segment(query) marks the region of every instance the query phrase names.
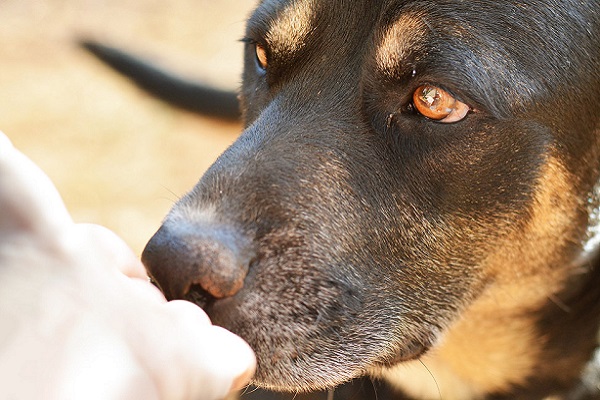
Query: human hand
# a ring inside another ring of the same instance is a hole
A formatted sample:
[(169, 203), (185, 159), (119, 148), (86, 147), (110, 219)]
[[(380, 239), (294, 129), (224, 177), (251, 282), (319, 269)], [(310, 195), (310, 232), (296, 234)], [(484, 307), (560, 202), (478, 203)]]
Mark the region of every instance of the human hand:
[(219, 399), (246, 384), (255, 369), (254, 354), (243, 340), (222, 328), (213, 326), (200, 308), (185, 301), (168, 302), (146, 279), (143, 267), (128, 247), (113, 233), (96, 225), (74, 224), (57, 191), (45, 174), (14, 147), (0, 131), (0, 397), (6, 399), (169, 399)]

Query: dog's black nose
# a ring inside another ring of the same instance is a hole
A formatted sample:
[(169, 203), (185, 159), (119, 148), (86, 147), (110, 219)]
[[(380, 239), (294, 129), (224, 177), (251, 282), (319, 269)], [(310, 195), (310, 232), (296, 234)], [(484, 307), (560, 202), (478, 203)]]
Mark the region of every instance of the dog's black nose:
[(185, 297), (193, 286), (198, 285), (211, 296), (218, 299), (235, 295), (242, 287), (247, 273), (251, 256), (243, 235), (230, 228), (219, 226), (202, 227), (192, 224), (179, 223), (163, 225), (148, 242), (142, 254), (142, 260), (150, 276), (160, 288), (168, 299), (180, 299)]

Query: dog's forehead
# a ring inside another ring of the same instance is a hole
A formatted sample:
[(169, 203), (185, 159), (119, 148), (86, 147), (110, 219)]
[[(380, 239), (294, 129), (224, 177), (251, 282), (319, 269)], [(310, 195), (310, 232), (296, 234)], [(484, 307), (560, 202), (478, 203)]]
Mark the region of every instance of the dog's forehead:
[[(265, 40), (275, 64), (290, 64), (304, 57), (311, 57), (311, 63), (328, 62), (323, 68), (339, 68), (345, 64), (361, 69), (373, 59), (377, 69), (387, 76), (404, 76), (413, 72), (424, 73), (437, 82), (454, 90), (466, 88), (471, 92), (466, 96), (498, 116), (506, 116), (517, 110), (526, 110), (530, 104), (559, 86), (565, 91), (577, 83), (577, 75), (597, 84), (592, 75), (597, 75), (589, 57), (577, 57), (573, 54), (596, 54), (598, 49), (592, 38), (597, 37), (597, 11), (591, 2), (572, 2), (569, 7), (555, 9), (551, 0), (531, 0), (523, 2), (499, 2), (488, 0), (461, 2), (450, 0), (357, 0), (352, 2), (341, 0), (263, 0), (248, 22), (249, 38)], [(573, 26), (567, 33), (553, 28), (557, 26)], [(347, 56), (345, 60), (332, 61), (332, 55)], [(420, 62), (421, 66), (415, 69), (412, 65)]]
[(267, 0), (262, 2), (250, 20), (250, 27), (262, 31), (262, 36), (266, 37), (270, 44), (277, 47), (281, 51), (289, 53), (295, 51), (300, 44), (304, 42), (315, 26), (318, 7), (316, 0), (301, 0), (289, 1)]
[[(382, 14), (381, 10), (389, 0), (366, 0), (349, 2), (344, 0), (262, 0), (249, 20), (249, 27), (262, 31), (270, 37), (275, 44), (288, 42), (313, 31), (318, 34), (330, 29), (340, 32), (347, 32), (359, 29), (368, 34)], [(367, 40), (368, 35), (362, 35)]]
[[(255, 36), (265, 40), (272, 50), (282, 54), (289, 54), (302, 47), (311, 36), (333, 43), (336, 47), (349, 46), (360, 46), (366, 43), (387, 48), (395, 41), (396, 45), (403, 40), (406, 48), (419, 44), (417, 39), (426, 40), (425, 35), (443, 37), (447, 39), (454, 37), (482, 36), (477, 45), (483, 52), (486, 44), (494, 41), (495, 32), (504, 29), (505, 25), (492, 20), (494, 16), (503, 16), (508, 9), (488, 0), (473, 1), (477, 5), (469, 6), (449, 0), (359, 0), (351, 2), (339, 0), (263, 0), (248, 21), (248, 31)], [(519, 19), (513, 15), (502, 19), (508, 21), (517, 28), (531, 25), (524, 22), (520, 24)], [(324, 49), (331, 50), (330, 46), (325, 46)], [(485, 17), (489, 12), (490, 18)]]

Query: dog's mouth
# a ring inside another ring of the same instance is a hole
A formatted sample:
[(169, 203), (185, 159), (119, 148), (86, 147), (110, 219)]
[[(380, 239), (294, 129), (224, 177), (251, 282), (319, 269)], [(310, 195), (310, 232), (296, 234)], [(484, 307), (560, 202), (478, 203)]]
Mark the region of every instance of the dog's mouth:
[[(337, 378), (331, 380), (320, 378), (327, 383), (318, 385), (322, 388), (329, 386), (333, 387), (352, 377), (358, 376), (358, 371), (385, 369), (392, 367), (398, 364), (418, 359), (426, 353), (432, 346), (432, 335), (423, 334), (414, 336), (408, 335), (404, 341), (398, 344), (397, 349), (378, 358), (366, 357), (363, 361), (370, 358), (370, 365), (355, 366), (344, 373), (338, 371)], [(258, 352), (265, 352), (264, 346), (256, 344), (257, 337), (253, 335), (247, 338), (243, 331), (239, 333), (240, 327), (236, 322), (232, 322), (231, 318), (235, 319), (240, 311), (229, 308), (238, 302), (231, 299), (217, 299), (199, 285), (192, 285), (185, 299), (204, 309), (215, 324), (231, 330), (244, 338)], [(281, 359), (271, 354), (267, 356), (258, 354), (259, 367), (255, 382), (259, 386), (263, 386), (277, 390), (288, 390), (298, 384), (280, 382), (280, 386), (274, 382), (285, 378), (280, 375), (289, 365), (282, 370), (282, 359), (289, 357), (293, 359), (300, 359), (299, 354), (288, 354), (289, 347), (296, 348), (301, 339), (290, 334), (288, 338), (290, 343), (280, 342), (281, 349), (270, 349), (275, 354), (279, 354)], [(314, 365), (310, 362), (302, 368), (305, 380), (313, 374), (312, 368), (321, 369), (321, 367)], [(297, 386), (306, 388), (307, 386), (302, 384)]]
[(197, 305), (202, 309), (206, 310), (212, 306), (216, 300), (214, 296), (213, 296), (205, 290), (199, 285), (195, 284), (197, 285), (192, 285), (188, 293), (184, 297), (184, 299), (193, 303)]

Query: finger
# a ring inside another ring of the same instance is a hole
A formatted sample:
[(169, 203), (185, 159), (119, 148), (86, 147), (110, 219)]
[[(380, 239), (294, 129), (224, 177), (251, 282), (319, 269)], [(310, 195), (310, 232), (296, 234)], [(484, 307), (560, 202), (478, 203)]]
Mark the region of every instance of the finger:
[(148, 301), (163, 303), (167, 303), (166, 299), (160, 290), (146, 279), (134, 278), (126, 277), (124, 276), (132, 289), (140, 294), (143, 299), (148, 299)]
[(73, 223), (58, 192), (48, 177), (29, 159), (15, 148), (7, 137), (0, 131), (0, 234), (11, 234), (24, 231), (51, 237), (66, 224)]
[(177, 300), (167, 303), (166, 308), (170, 314), (177, 347), (172, 350), (172, 355), (177, 355), (172, 363), (180, 366), (176, 369), (182, 374), (176, 377), (161, 373), (162, 382), (161, 386), (165, 392), (173, 391), (175, 386), (185, 394), (185, 398), (197, 398), (216, 399), (225, 397), (228, 393), (244, 386), (253, 374), (256, 363), (254, 354), (250, 348), (241, 338), (222, 328), (213, 326), (205, 313), (198, 306), (186, 301)]
[(183, 300), (174, 300), (169, 302), (165, 305), (172, 318), (177, 325), (184, 330), (195, 331), (199, 328), (211, 327), (212, 323), (206, 313), (198, 306), (190, 302)]
[(88, 258), (93, 255), (99, 261), (97, 264), (105, 268), (115, 268), (124, 274), (129, 277), (147, 280), (147, 275), (142, 264), (128, 245), (117, 235), (109, 229), (99, 225), (93, 224), (82, 223), (75, 224), (70, 232), (62, 238), (64, 245), (73, 249), (79, 254), (83, 252), (89, 252)]
[(215, 394), (216, 398), (220, 398), (236, 390), (240, 389), (247, 384), (254, 373), (256, 366), (255, 356), (248, 344), (239, 337), (221, 327), (212, 326), (203, 333), (200, 339), (196, 339), (193, 343), (188, 343), (187, 353), (190, 358), (190, 371), (188, 379), (190, 398), (200, 397), (208, 389)]
[(256, 359), (254, 353), (246, 342), (236, 335), (226, 329), (216, 326), (212, 326), (213, 334), (217, 339), (215, 342), (221, 342), (224, 350), (221, 354), (222, 367), (226, 369), (233, 378), (233, 381), (229, 391), (235, 391), (244, 388), (250, 381), (256, 369)]
[(225, 394), (243, 387), (253, 375), (256, 367), (256, 361), (254, 353), (246, 342), (236, 335), (220, 327), (211, 325), (207, 315), (197, 306), (186, 301), (171, 301), (168, 305), (177, 320), (179, 331), (186, 334), (179, 335), (180, 343), (185, 346), (185, 354), (190, 367), (188, 380), (190, 397), (201, 396), (210, 386), (213, 393), (221, 392)]

